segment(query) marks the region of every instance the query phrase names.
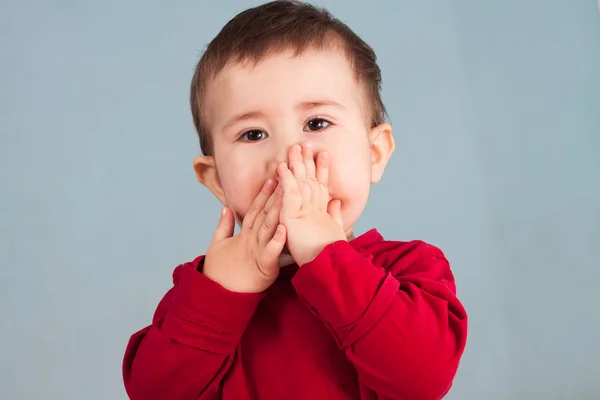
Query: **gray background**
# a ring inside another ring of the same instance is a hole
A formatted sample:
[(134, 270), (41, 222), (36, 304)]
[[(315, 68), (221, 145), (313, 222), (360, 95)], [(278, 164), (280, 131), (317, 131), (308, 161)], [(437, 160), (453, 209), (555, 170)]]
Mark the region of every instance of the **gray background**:
[[(470, 339), (450, 399), (600, 399), (600, 299), (596, 293), (600, 274), (600, 17), (595, 1), (569, 0), (484, 1), (472, 0), (346, 2), (322, 1), (376, 49), (384, 75), (384, 97), (394, 124), (398, 148), (383, 181), (375, 190), (357, 231), (377, 227), (388, 239), (424, 239), (443, 248), (452, 262), (462, 298), (470, 314)], [(1, 181), (0, 244), (0, 399), (124, 399), (120, 364), (129, 335), (148, 324), (157, 302), (170, 286), (173, 267), (205, 251), (219, 212), (217, 201), (196, 182), (190, 161), (199, 152), (187, 103), (189, 81), (199, 52), (229, 18), (255, 1), (177, 1), (101, 1), (1, 1), (0, 5), (0, 177)]]

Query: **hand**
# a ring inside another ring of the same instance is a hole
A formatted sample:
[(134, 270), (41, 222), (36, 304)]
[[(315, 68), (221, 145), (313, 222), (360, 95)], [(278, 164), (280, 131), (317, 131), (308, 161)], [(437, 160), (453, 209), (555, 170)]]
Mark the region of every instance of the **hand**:
[(208, 277), (230, 291), (246, 293), (260, 293), (269, 287), (276, 279), (279, 273), (278, 258), (286, 242), (286, 228), (279, 223), (279, 216), (282, 204), (282, 190), (274, 179), (268, 179), (255, 199), (250, 209), (244, 218), (240, 232), (234, 236), (235, 219), (232, 210), (224, 207), (221, 217), (206, 255), (203, 272)]
[(310, 145), (306, 144), (302, 146), (295, 145), (289, 150), (289, 167), (284, 163), (278, 166), (278, 173), (283, 191), (283, 203), (280, 215), (280, 223), (287, 229), (287, 246), (296, 263), (300, 266), (314, 259), (327, 245), (340, 240), (347, 240), (342, 224), (341, 211), (341, 201), (337, 199), (330, 201), (328, 188), (329, 170), (329, 158), (327, 153), (320, 153), (315, 163)]

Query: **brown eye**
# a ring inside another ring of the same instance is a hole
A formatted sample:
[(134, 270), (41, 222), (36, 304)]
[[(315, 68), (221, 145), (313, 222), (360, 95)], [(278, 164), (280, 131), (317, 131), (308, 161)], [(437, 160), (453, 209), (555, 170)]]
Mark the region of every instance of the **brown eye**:
[(259, 130), (251, 130), (242, 134), (241, 139), (245, 141), (259, 141), (266, 138), (267, 134), (263, 131)]
[(315, 118), (308, 121), (308, 122), (305, 127), (304, 130), (305, 131), (315, 132), (324, 130), (325, 129), (331, 124), (330, 122), (322, 118)]

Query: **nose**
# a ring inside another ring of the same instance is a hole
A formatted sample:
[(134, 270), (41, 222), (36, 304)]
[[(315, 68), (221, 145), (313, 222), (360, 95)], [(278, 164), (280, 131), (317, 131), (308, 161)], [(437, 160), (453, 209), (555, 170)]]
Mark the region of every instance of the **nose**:
[(269, 161), (268, 169), (270, 175), (275, 176), (277, 175), (276, 170), (278, 166), (282, 163), (288, 163), (288, 154), (289, 150), (295, 143), (291, 142), (293, 143), (278, 144), (276, 149), (274, 149), (273, 154)]
[(288, 158), (289, 151), (292, 146), (296, 144), (300, 144), (306, 139), (300, 135), (294, 134), (290, 134), (288, 131), (287, 134), (281, 134), (274, 137), (275, 140), (272, 141), (271, 157), (269, 161), (269, 165), (268, 169), (271, 174), (276, 175), (276, 170), (277, 166), (284, 162), (288, 162)]
[(289, 159), (289, 152), (292, 146), (296, 144), (301, 145), (304, 143), (310, 142), (312, 146), (313, 154), (315, 158), (319, 152), (323, 151), (322, 146), (318, 143), (314, 143), (303, 135), (294, 135), (284, 136), (282, 135), (273, 141), (272, 156), (269, 162), (268, 170), (271, 175), (276, 177), (276, 168), (283, 162), (287, 163)]

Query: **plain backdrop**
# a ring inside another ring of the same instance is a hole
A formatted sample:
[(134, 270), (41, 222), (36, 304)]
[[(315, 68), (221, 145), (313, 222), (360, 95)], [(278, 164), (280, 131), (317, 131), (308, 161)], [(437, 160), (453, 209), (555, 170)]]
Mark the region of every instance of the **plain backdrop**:
[[(320, 1), (376, 49), (384, 77), (384, 96), (395, 130), (397, 150), (382, 183), (377, 185), (356, 232), (376, 227), (390, 240), (424, 239), (442, 248), (452, 263), (461, 297), (470, 315), (470, 340), (449, 399), (600, 399), (600, 297), (597, 293), (600, 274), (600, 16), (593, 0), (428, 0)], [(8, 400), (49, 399), (125, 399), (121, 375), (122, 356), (130, 334), (148, 324), (159, 300), (171, 284), (171, 270), (205, 251), (220, 211), (218, 202), (196, 180), (190, 163), (199, 150), (188, 106), (188, 87), (197, 57), (226, 21), (256, 1), (11, 1), (0, 1), (0, 398)]]

